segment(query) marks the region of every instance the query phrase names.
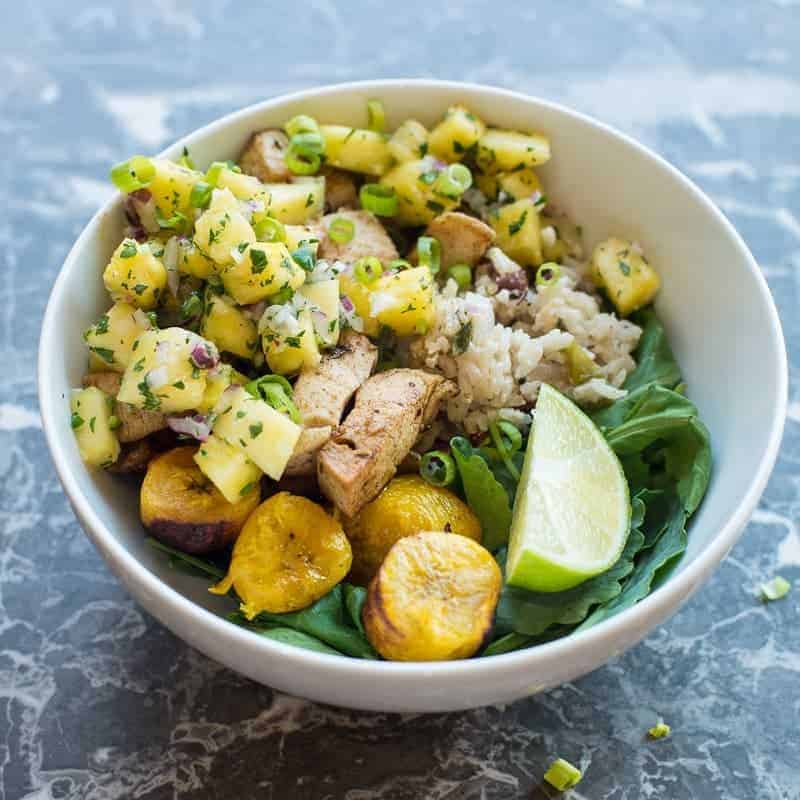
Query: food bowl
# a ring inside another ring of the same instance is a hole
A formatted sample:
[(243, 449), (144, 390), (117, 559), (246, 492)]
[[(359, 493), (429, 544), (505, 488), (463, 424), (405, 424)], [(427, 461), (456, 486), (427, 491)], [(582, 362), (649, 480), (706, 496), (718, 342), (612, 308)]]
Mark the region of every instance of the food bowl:
[(208, 594), (205, 584), (176, 571), (144, 542), (136, 488), (84, 467), (70, 428), (67, 393), (80, 382), (85, 366), (85, 348), (79, 334), (106, 309), (101, 272), (122, 234), (121, 197), (110, 202), (95, 215), (74, 245), (55, 283), (44, 318), (39, 355), (39, 394), (45, 433), (60, 480), (80, 522), (109, 565), (145, 609), (193, 647), (259, 682), (311, 699), (354, 708), (394, 711), (447, 711), (515, 700), (578, 677), (626, 650), (673, 613), (703, 583), (739, 537), (764, 488), (778, 452), (786, 408), (787, 376), (785, 348), (778, 315), (766, 284), (748, 248), (724, 216), (692, 182), (648, 149), (605, 125), (553, 103), (494, 88), (425, 80), (397, 80), (346, 84), (309, 90), (263, 102), (218, 120), (169, 147), (163, 155), (176, 159), (186, 145), (199, 165), (236, 156), (253, 131), (279, 124), (296, 113), (308, 113), (323, 121), (363, 126), (367, 99), (382, 98), (390, 127), (411, 116), (429, 125), (452, 103), (463, 102), (493, 125), (544, 131), (554, 144), (554, 158), (541, 169), (549, 193), (583, 227), (588, 246), (612, 232), (640, 242), (661, 274), (663, 286), (656, 303), (690, 392), (712, 436), (714, 470), (706, 498), (690, 525), (688, 550), (671, 577), (637, 605), (589, 630), (529, 649), (493, 657), (441, 663), (395, 663), (359, 660), (312, 652), (267, 639), (224, 620), (221, 599)]

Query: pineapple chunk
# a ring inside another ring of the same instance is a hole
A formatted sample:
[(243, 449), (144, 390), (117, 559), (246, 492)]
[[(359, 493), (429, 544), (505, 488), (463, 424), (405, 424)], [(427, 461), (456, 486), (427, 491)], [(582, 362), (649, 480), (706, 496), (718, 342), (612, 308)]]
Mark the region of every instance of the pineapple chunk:
[(294, 251), (304, 244), (319, 243), (319, 233), (309, 226), (305, 225), (285, 225), (286, 240), (285, 244), (289, 251)]
[(313, 319), (309, 308), (301, 308), (295, 317), (291, 307), (285, 305), (268, 307), (262, 319), (262, 346), (270, 369), (275, 373), (283, 375), (295, 374), (305, 367), (315, 368), (321, 358), (313, 324)]
[(223, 395), (216, 408), (218, 414), (213, 430), (215, 434), (243, 453), (266, 474), (275, 480), (280, 479), (301, 434), (302, 427), (291, 421), (288, 416), (275, 410), (265, 402), (252, 396), (241, 387), (231, 387)]
[(146, 310), (152, 309), (157, 305), (159, 297), (167, 284), (167, 274), (165, 266), (152, 252), (148, 244), (139, 245), (135, 240), (125, 238), (116, 250), (104, 271), (103, 276), (104, 285), (114, 301), (122, 301)]
[(308, 302), (312, 320), (317, 338), (323, 347), (333, 347), (339, 341), (339, 279), (331, 279), (309, 284), (305, 284), (298, 289), (298, 295)]
[(476, 172), (473, 176), (475, 186), (490, 200), (494, 200), (497, 196), (499, 189), (497, 176), (480, 172)]
[(486, 131), (486, 124), (462, 105), (454, 105), (449, 108), (442, 119), (431, 131), (429, 143), (431, 153), (444, 160), (450, 162), (461, 161), (467, 150), (477, 143)]
[(269, 197), (267, 206), (263, 214), (254, 214), (254, 221), (258, 221), (268, 214), (284, 224), (299, 225), (304, 225), (310, 220), (321, 215), (324, 208), (325, 198), (325, 177), (317, 177), (308, 179), (297, 179), (292, 183), (265, 184)]
[(523, 266), (537, 266), (542, 263), (542, 253), (539, 215), (535, 204), (529, 197), (501, 207), (488, 220), (496, 233), (496, 244), (511, 258)]
[(512, 172), (501, 173), (496, 176), (498, 189), (504, 191), (509, 197), (511, 201), (518, 200), (525, 198), (530, 198), (536, 193), (542, 194), (542, 186), (539, 177), (532, 168), (526, 168)]
[(268, 199), (268, 192), (264, 184), (256, 177), (232, 170), (226, 167), (219, 171), (215, 185), (219, 189), (228, 189), (235, 198), (242, 201), (255, 200), (261, 200), (266, 203)]
[(593, 281), (604, 288), (609, 298), (621, 315), (626, 316), (651, 302), (660, 287), (660, 280), (658, 274), (629, 240), (612, 237), (596, 246), (593, 252), (590, 270)]
[(244, 385), (250, 381), (247, 377), (228, 364), (220, 363), (215, 370), (209, 372), (206, 377), (206, 389), (197, 410), (204, 414), (212, 410), (225, 390), (232, 384)]
[(370, 299), (371, 316), (380, 324), (390, 327), (397, 335), (404, 336), (425, 333), (434, 321), (433, 285), (434, 281), (429, 269), (423, 266), (406, 270), (381, 277), (376, 283)]
[(226, 291), (240, 306), (255, 303), (286, 288), (297, 289), (305, 281), (305, 271), (293, 261), (286, 245), (279, 243), (258, 243), (252, 246), (222, 273), (222, 280)]
[(84, 337), (91, 354), (101, 360), (104, 369), (122, 373), (130, 361), (133, 343), (143, 331), (143, 327), (138, 323), (135, 316), (137, 309), (128, 303), (117, 302), (93, 325), (85, 331)]
[(121, 448), (116, 435), (110, 425), (113, 401), (111, 397), (96, 387), (89, 387), (74, 392), (71, 397), (71, 425), (75, 435), (81, 457), (86, 464), (95, 467), (107, 467), (117, 460)]
[(216, 347), (193, 332), (176, 327), (146, 331), (133, 344), (131, 360), (124, 373), (117, 399), (146, 410), (159, 411), (169, 414), (198, 408), (203, 398), (206, 387), (206, 370), (197, 367), (191, 355), (197, 346), (202, 346), (212, 357), (216, 357)]
[(436, 159), (427, 157), (419, 160), (405, 162), (394, 167), (381, 178), (380, 183), (394, 189), (398, 197), (398, 211), (394, 218), (399, 223), (406, 226), (418, 226), (427, 224), (444, 211), (453, 210), (459, 205), (460, 199), (445, 197), (434, 192), (432, 186), (436, 173)]
[(550, 144), (548, 138), (539, 133), (526, 134), (508, 130), (490, 128), (481, 137), (478, 143), (477, 164), (486, 173), (504, 172), (537, 166), (550, 160)]
[(184, 274), (192, 276), (202, 280), (206, 280), (217, 271), (215, 263), (202, 252), (196, 245), (193, 240), (183, 238), (178, 239), (178, 256), (177, 267), (178, 271)]
[(346, 296), (353, 304), (356, 313), (363, 323), (363, 331), (366, 335), (374, 337), (378, 335), (380, 328), (378, 321), (371, 316), (371, 288), (357, 280), (354, 275), (353, 267), (351, 266), (339, 274), (338, 278), (341, 296)]
[(244, 453), (230, 445), (223, 439), (212, 434), (199, 448), (193, 457), (196, 464), (222, 494), (229, 503), (234, 504), (255, 489), (262, 476), (262, 471), (246, 457)]
[(221, 350), (246, 359), (252, 359), (257, 349), (258, 339), (256, 324), (248, 317), (227, 297), (206, 291), (205, 308), (200, 331), (201, 335), (213, 342)]
[(392, 155), (385, 137), (379, 132), (339, 125), (321, 125), (320, 130), (325, 143), (325, 164), (354, 172), (378, 176), (384, 173), (392, 163)]
[(241, 254), (247, 246), (253, 244), (256, 240), (255, 234), (249, 222), (237, 207), (221, 207), (223, 203), (228, 202), (228, 195), (232, 196), (227, 189), (222, 192), (215, 191), (210, 207), (196, 220), (194, 240), (197, 246), (220, 267), (224, 267), (234, 262), (237, 255)]
[(413, 119), (408, 119), (401, 124), (390, 138), (388, 144), (389, 151), (397, 163), (416, 160), (424, 157), (427, 153), (429, 146), (428, 142), (429, 134), (426, 128), (419, 122)]
[(579, 345), (574, 339), (569, 347), (564, 350), (570, 380), (573, 385), (578, 385), (583, 383), (593, 377), (597, 372), (598, 368), (589, 351)]
[(192, 188), (198, 182), (204, 179), (204, 174), (180, 165), (166, 159), (152, 159), (155, 169), (155, 174), (148, 187), (153, 197), (159, 214), (166, 220), (178, 213), (190, 219), (193, 210), (190, 200)]

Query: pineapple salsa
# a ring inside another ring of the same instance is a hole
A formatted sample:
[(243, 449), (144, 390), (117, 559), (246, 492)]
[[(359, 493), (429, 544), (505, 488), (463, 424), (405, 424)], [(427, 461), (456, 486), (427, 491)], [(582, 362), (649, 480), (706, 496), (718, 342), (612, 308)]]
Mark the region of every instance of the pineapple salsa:
[[(496, 654), (531, 645), (610, 615), (643, 597), (661, 563), (640, 556), (644, 541), (679, 535), (705, 490), (710, 464), (707, 433), (686, 396), (662, 328), (650, 307), (661, 281), (638, 243), (617, 236), (604, 240), (585, 258), (580, 227), (547, 195), (537, 168), (551, 158), (551, 143), (542, 133), (492, 127), (463, 105), (451, 106), (431, 129), (410, 118), (387, 133), (383, 105), (370, 99), (362, 128), (324, 122), (303, 114), (253, 134), (237, 160), (197, 165), (186, 148), (178, 162), (138, 155), (112, 168), (111, 179), (123, 195), (127, 229), (101, 274), (111, 305), (84, 333), (89, 369), (71, 399), (71, 426), (87, 466), (142, 476), (139, 514), (153, 546), (214, 580), (210, 591), (239, 599), (230, 621), (294, 646), (364, 658), (435, 660)], [(544, 462), (559, 465), (559, 483), (542, 473)], [(680, 538), (663, 544), (669, 560), (679, 554)], [(631, 450), (626, 424), (636, 427), (637, 446)], [(552, 502), (563, 507), (546, 515), (540, 510)]]

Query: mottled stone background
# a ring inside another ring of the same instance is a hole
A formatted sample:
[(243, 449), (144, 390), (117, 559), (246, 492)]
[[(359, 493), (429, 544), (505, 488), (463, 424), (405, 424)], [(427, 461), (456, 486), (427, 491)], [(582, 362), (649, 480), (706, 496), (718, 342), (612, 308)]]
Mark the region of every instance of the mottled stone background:
[[(562, 754), (586, 770), (576, 798), (800, 799), (800, 590), (800, 541), (795, 523), (800, 506), (800, 395), (797, 388), (800, 254), (800, 5), (797, 0), (698, 2), (667, 0), (502, 3), (467, 0), (352, 3), (313, 0), (304, 3), (190, 2), (150, 0), (102, 3), (2, 0), (3, 34), (0, 49), (0, 617), (0, 800), (23, 798), (399, 798), (530, 798), (547, 796), (537, 785), (550, 758)], [(759, 260), (780, 306), (793, 364), (790, 411), (780, 462), (746, 536), (711, 581), (680, 614), (628, 654), (578, 682), (509, 707), (438, 716), (382, 716), (334, 710), (278, 695), (229, 672), (189, 649), (135, 606), (90, 546), (67, 506), (46, 452), (38, 420), (34, 366), (40, 320), (50, 286), (73, 239), (110, 191), (105, 179), (109, 164), (139, 150), (147, 152), (238, 106), (312, 84), (404, 74), (479, 81), (555, 98), (609, 122), (650, 144), (702, 185), (739, 228)], [(757, 601), (754, 586), (778, 571), (796, 582), (794, 594), (768, 607)], [(671, 739), (649, 743), (644, 732), (660, 714), (674, 726)]]

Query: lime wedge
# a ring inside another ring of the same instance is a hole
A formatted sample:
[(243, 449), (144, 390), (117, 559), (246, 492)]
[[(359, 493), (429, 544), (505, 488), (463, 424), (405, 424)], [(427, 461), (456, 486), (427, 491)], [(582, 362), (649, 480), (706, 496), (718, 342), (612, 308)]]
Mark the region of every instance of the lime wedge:
[(619, 460), (593, 422), (573, 402), (545, 383), (540, 390), (513, 513), (506, 569), (506, 582), (511, 585), (541, 592), (563, 591), (609, 569), (619, 559), (629, 532), (630, 508), (628, 485)]

